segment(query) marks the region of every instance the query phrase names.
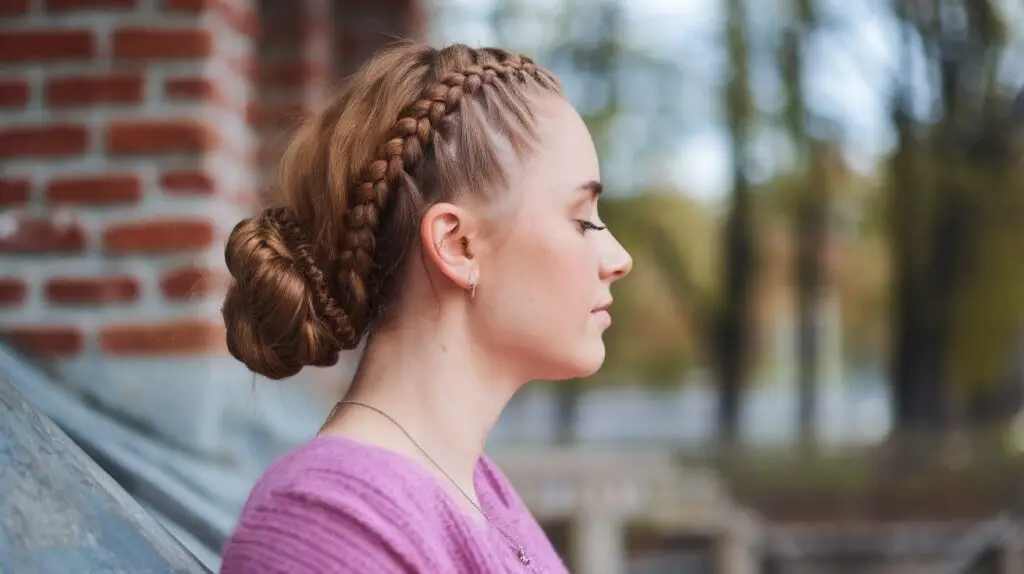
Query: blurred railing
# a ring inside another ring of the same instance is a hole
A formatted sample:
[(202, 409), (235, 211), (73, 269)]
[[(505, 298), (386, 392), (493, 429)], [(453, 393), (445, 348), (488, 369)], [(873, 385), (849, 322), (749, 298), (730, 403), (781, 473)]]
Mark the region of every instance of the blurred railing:
[(857, 565), (859, 572), (927, 572), (931, 574), (1018, 574), (1022, 573), (1021, 552), (1021, 526), (1008, 515), (1002, 515), (994, 519), (972, 524), (931, 522), (892, 524), (883, 523), (782, 525), (769, 525), (762, 570), (765, 574), (828, 574), (846, 572), (853, 565)]
[(992, 520), (980, 524), (965, 536), (952, 550), (953, 562), (943, 574), (1017, 574), (1024, 565), (1016, 562), (1020, 559), (1013, 551), (1016, 542), (1021, 535), (1021, 527), (1008, 516), (1002, 515)]

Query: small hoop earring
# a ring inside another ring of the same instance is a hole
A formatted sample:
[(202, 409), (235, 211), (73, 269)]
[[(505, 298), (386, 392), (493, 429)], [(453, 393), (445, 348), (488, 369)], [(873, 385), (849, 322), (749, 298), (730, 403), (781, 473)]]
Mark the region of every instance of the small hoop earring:
[(475, 298), (475, 295), (477, 286), (477, 282), (473, 281), (470, 285), (470, 297), (471, 299)]

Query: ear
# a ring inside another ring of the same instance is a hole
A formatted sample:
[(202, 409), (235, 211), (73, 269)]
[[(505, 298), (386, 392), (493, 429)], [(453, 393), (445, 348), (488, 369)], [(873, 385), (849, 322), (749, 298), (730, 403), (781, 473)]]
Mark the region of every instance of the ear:
[(479, 279), (479, 263), (475, 256), (474, 241), (481, 239), (479, 220), (466, 209), (449, 203), (439, 203), (430, 207), (422, 218), (420, 228), (420, 238), (425, 256), (439, 271), (463, 289), (472, 290)]

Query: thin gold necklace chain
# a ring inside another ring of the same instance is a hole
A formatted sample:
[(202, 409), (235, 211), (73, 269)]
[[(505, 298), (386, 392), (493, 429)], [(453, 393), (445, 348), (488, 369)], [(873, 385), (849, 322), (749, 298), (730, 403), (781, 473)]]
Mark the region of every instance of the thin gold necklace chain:
[(484, 511), (433, 458), (426, 451), (399, 422), (382, 410), (366, 403), (350, 400), (343, 400), (337, 402), (328, 417), (328, 422), (342, 404), (347, 404), (361, 406), (377, 413), (393, 423), (434, 467), (446, 477), (458, 491), (482, 516), (487, 524), (493, 528), (509, 542), (516, 552), (517, 557), (524, 566), (530, 567), (531, 560), (523, 547), (514, 538), (492, 522)]

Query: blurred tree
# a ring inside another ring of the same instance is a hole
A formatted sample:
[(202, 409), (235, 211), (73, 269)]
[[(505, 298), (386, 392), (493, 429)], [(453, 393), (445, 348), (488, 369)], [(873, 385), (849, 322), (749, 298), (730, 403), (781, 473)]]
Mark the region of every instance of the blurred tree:
[[(1020, 330), (1024, 316), (1024, 263), (1018, 253), (1024, 237), (1024, 196), (1020, 195), (1021, 136), (1024, 131), (1024, 94), (1001, 73), (1007, 61), (1021, 52), (1009, 42), (1008, 13), (1012, 10), (1020, 15), (1021, 6), (984, 0), (932, 0), (913, 3), (894, 0), (893, 9), (902, 31), (901, 64), (896, 72), (891, 111), (898, 142), (890, 167), (889, 231), (893, 266), (891, 377), (896, 428), (901, 431), (943, 432), (956, 414), (969, 419), (983, 416), (1004, 420), (1020, 403), (1005, 400), (1009, 374), (1021, 343)], [(914, 107), (924, 93), (932, 104), (926, 114)], [(914, 71), (923, 58), (932, 74), (928, 80)], [(999, 408), (979, 410), (971, 406), (985, 403)]]
[(745, 0), (727, 0), (725, 40), (729, 59), (728, 80), (725, 86), (726, 122), (731, 137), (730, 150), (732, 169), (732, 187), (723, 235), (721, 296), (713, 322), (711, 351), (713, 367), (719, 386), (718, 424), (719, 439), (725, 447), (732, 446), (738, 441), (740, 404), (744, 381), (750, 362), (752, 298), (753, 277), (756, 273), (756, 254), (754, 220), (750, 180), (747, 171), (747, 149), (753, 117), (753, 105), (751, 101), (747, 13)]
[(783, 31), (782, 54), (783, 83), (786, 94), (785, 121), (797, 158), (797, 172), (801, 174), (797, 203), (792, 216), (797, 249), (796, 257), (798, 381), (798, 427), (801, 444), (806, 448), (813, 447), (815, 436), (816, 398), (819, 385), (821, 326), (820, 310), (823, 300), (823, 263), (827, 232), (830, 185), (827, 175), (829, 168), (822, 150), (826, 144), (808, 133), (807, 118), (809, 112), (805, 97), (805, 74), (804, 55), (816, 25), (814, 0), (792, 0), (795, 17)]
[(842, 257), (832, 271), (831, 284), (837, 291), (841, 307), (844, 363), (852, 372), (877, 373), (879, 365), (884, 364), (889, 344), (889, 317), (890, 265), (882, 204), (888, 199), (884, 178), (876, 174), (860, 174), (848, 169), (841, 174), (839, 181), (830, 179), (834, 203), (833, 214), (838, 213), (833, 222), (832, 241)]

